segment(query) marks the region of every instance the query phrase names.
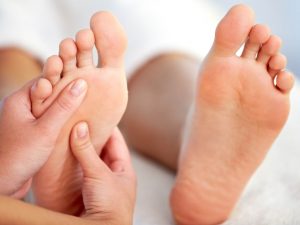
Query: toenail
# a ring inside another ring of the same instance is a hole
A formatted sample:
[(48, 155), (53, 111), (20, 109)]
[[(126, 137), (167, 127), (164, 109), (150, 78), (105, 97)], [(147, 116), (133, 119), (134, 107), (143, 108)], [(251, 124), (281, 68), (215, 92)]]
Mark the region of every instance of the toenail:
[(86, 123), (82, 123), (78, 125), (77, 129), (76, 133), (77, 131), (77, 138), (83, 138), (87, 136), (88, 132), (88, 127)]
[(87, 85), (85, 81), (81, 79), (79, 80), (77, 80), (72, 86), (70, 91), (73, 96), (77, 97), (81, 95), (86, 89)]
[(124, 170), (125, 170), (123, 165), (119, 162), (117, 163), (112, 163), (111, 166), (112, 171), (118, 173), (124, 172)]

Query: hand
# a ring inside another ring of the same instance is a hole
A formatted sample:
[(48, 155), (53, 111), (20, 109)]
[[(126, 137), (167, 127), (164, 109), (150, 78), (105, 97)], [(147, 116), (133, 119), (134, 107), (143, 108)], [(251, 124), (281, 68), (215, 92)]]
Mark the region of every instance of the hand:
[[(59, 134), (63, 126), (79, 106), (85, 97), (87, 86), (84, 80), (77, 80), (68, 85), (62, 93), (51, 106), (43, 116), (37, 119), (31, 114), (31, 102), (29, 96), (31, 86), (32, 87), (33, 81), (29, 83), (22, 88), (2, 101), (0, 108), (0, 194), (13, 196), (21, 199), (26, 193), (30, 186), (30, 180), (39, 170), (45, 163), (50, 155), (54, 147)], [(76, 82), (84, 82), (83, 88), (79, 89), (74, 88)]]
[(83, 173), (83, 184), (82, 191), (85, 210), (83, 217), (88, 219), (100, 221), (105, 221), (109, 224), (128, 225), (132, 223), (136, 194), (136, 178), (131, 163), (129, 152), (126, 144), (117, 127), (105, 146), (101, 154), (101, 159), (97, 154), (92, 144), (89, 136), (88, 127), (86, 123), (83, 122), (76, 125), (73, 129), (71, 135), (70, 142), (73, 153), (81, 165)]

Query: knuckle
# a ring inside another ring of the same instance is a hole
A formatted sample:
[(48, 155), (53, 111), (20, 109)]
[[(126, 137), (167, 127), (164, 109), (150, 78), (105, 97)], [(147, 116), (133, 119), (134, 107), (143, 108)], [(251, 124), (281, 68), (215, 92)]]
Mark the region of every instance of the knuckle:
[(57, 103), (58, 106), (61, 111), (69, 111), (74, 107), (72, 107), (73, 105), (71, 99), (69, 99), (69, 98), (65, 96), (60, 96), (62, 97), (58, 98)]
[(76, 148), (80, 151), (89, 149), (93, 148), (92, 144), (89, 139), (87, 139), (76, 143)]
[(2, 100), (2, 106), (4, 109), (8, 109), (13, 108), (16, 102), (16, 100), (14, 96), (15, 95), (11, 95), (6, 97)]

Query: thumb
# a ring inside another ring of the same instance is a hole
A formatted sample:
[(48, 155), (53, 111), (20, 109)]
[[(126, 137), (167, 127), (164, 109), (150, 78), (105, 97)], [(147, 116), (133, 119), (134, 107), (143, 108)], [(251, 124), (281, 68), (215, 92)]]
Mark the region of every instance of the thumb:
[(80, 105), (84, 98), (87, 91), (87, 82), (82, 79), (78, 79), (78, 80), (71, 82), (62, 92), (49, 108), (38, 121), (39, 124), (51, 131), (49, 132), (59, 133), (65, 124), (71, 117)]
[(109, 171), (109, 170), (105, 163), (100, 159), (98, 154), (97, 154), (93, 145), (90, 139), (90, 137), (87, 123), (83, 122), (81, 122), (74, 126), (74, 127), (71, 134), (70, 141), (71, 148), (74, 155), (79, 162), (82, 168), (85, 177), (93, 178), (97, 178), (102, 177), (103, 173), (105, 173)]

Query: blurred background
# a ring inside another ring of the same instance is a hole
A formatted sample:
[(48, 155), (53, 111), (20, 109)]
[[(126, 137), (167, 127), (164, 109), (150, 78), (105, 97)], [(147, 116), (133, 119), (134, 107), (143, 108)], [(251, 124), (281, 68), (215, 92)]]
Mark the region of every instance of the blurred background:
[(300, 32), (299, 28), (300, 18), (300, 1), (292, 0), (245, 0), (241, 1), (233, 0), (212, 0), (212, 2), (222, 15), (227, 12), (230, 7), (235, 4), (242, 3), (246, 4), (252, 7), (256, 13), (257, 22), (261, 23), (266, 24), (271, 28), (274, 34), (278, 35), (282, 38), (283, 42), (282, 52), (288, 57), (288, 69), (294, 72), (300, 79), (300, 65), (299, 61), (300, 41)]

